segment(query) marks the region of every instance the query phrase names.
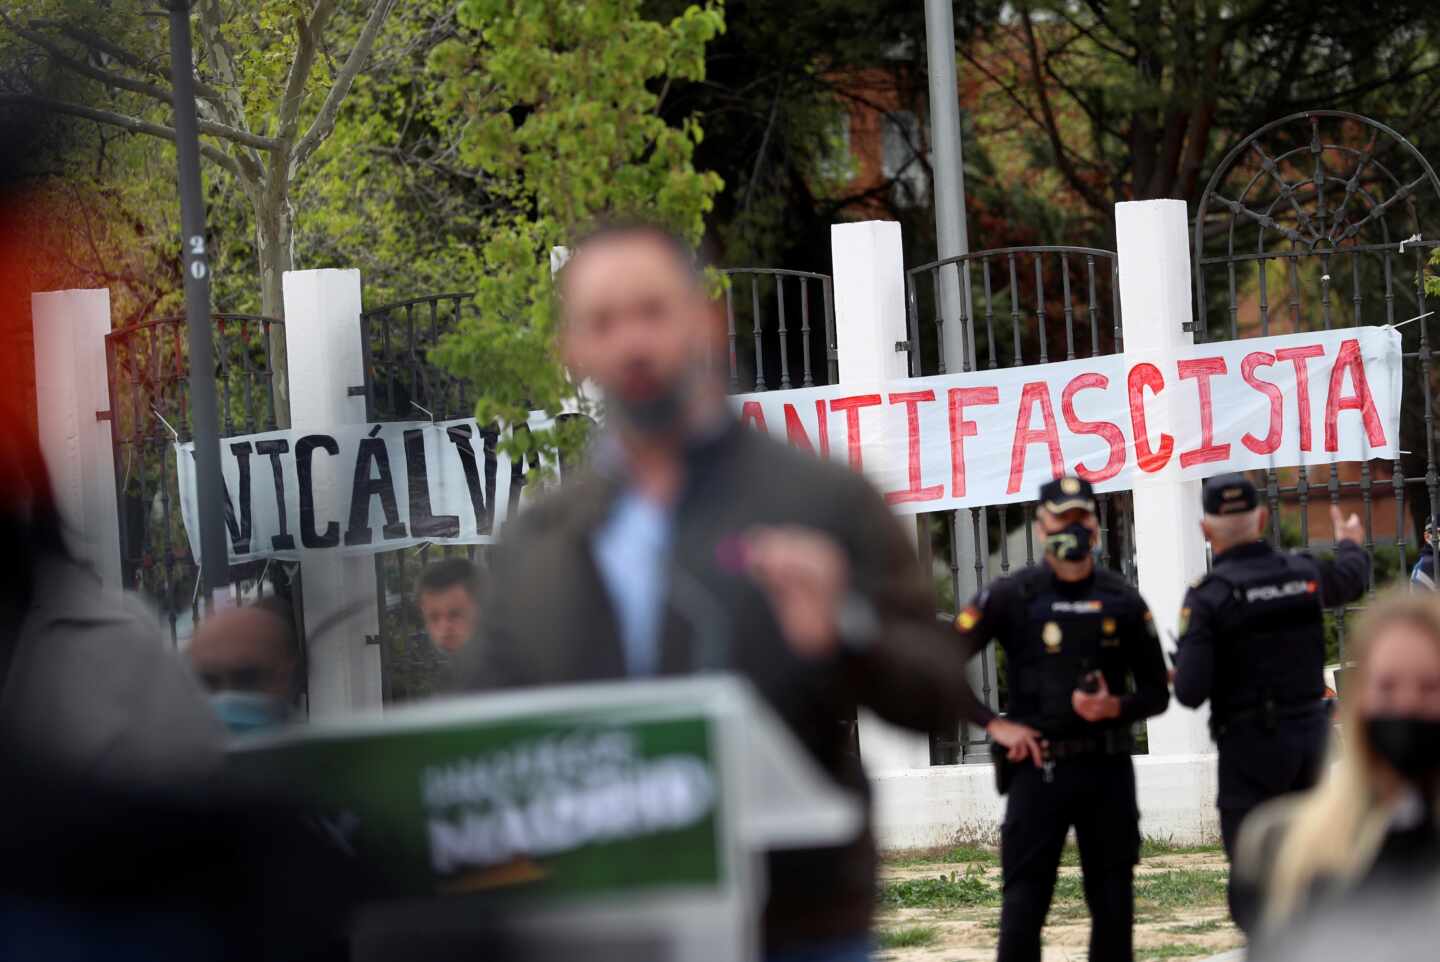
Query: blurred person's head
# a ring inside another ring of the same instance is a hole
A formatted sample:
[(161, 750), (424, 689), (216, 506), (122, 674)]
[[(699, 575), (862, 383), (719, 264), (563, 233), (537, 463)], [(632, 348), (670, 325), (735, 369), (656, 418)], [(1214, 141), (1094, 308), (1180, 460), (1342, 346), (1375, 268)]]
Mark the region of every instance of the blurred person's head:
[(1096, 505), (1093, 489), (1089, 482), (1074, 476), (1064, 476), (1041, 485), (1034, 521), (1035, 535), (1043, 546), (1047, 558), (1053, 565), (1058, 562), (1063, 567), (1086, 568), (1093, 560), (1093, 548), (1099, 536), (1099, 524), (1095, 513)]
[(417, 583), (417, 603), (429, 638), (436, 648), (450, 655), (456, 654), (471, 640), (479, 621), (480, 572), (475, 564), (463, 557), (453, 557), (431, 563), (424, 568)]
[(30, 601), (39, 565), (48, 559), (67, 560), (71, 557), (65, 541), (63, 521), (56, 503), (33, 423), (9, 404), (0, 403), (0, 555), (5, 558), (9, 576), (0, 580), (0, 598), (7, 627), (17, 627)]
[(603, 391), (608, 416), (629, 434), (651, 437), (682, 436), (698, 406), (713, 394), (718, 383), (707, 360), (719, 356), (724, 340), (715, 304), (706, 291), (705, 278), (687, 244), (666, 230), (652, 225), (630, 224), (603, 227), (581, 240), (560, 275), (563, 357), (576, 380), (591, 380)]
[(1356, 622), (1348, 647), (1355, 657), (1340, 703), (1340, 736), (1332, 742), (1333, 763), (1325, 780), (1301, 802), (1275, 861), (1272, 904), (1266, 908), (1268, 921), (1283, 919), (1298, 905), (1317, 878), (1358, 879), (1371, 866), (1388, 829), (1393, 809), (1402, 799), (1418, 795), (1433, 818), (1440, 784), (1440, 599), (1435, 594), (1393, 590), (1377, 599)]
[(296, 634), (286, 603), (271, 596), (251, 605), (221, 610), (200, 622), (187, 651), (194, 673), (209, 693), (212, 708), (231, 732), (250, 731), (281, 724), (289, 718), (298, 693), (301, 665)]
[(1251, 481), (1242, 474), (1233, 473), (1214, 477), (1205, 481), (1202, 494), (1204, 515), (1201, 523), (1202, 531), (1211, 545), (1214, 554), (1218, 555), (1234, 547), (1262, 539), (1268, 522), (1268, 509), (1259, 502), (1258, 492)]

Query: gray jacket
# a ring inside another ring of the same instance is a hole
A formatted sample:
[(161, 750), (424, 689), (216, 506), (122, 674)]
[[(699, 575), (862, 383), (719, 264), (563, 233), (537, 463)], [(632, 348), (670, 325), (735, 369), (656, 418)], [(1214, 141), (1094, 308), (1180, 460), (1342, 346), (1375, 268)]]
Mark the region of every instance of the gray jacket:
[(47, 563), (40, 573), (30, 608), (18, 635), (0, 696), (0, 732), (35, 762), (79, 778), (121, 782), (138, 788), (174, 783), (209, 774), (220, 766), (223, 732), (186, 664), (165, 642), (158, 620), (133, 595), (104, 591), (92, 573), (77, 564)]

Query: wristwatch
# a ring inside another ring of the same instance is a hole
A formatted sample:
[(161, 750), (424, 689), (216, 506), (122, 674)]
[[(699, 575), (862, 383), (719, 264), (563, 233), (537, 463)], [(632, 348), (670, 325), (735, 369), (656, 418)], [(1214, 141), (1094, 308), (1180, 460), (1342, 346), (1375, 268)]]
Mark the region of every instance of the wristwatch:
[(855, 654), (863, 653), (871, 649), (880, 636), (882, 625), (874, 605), (863, 595), (852, 591), (842, 601), (836, 613), (835, 622), (837, 636), (842, 650)]

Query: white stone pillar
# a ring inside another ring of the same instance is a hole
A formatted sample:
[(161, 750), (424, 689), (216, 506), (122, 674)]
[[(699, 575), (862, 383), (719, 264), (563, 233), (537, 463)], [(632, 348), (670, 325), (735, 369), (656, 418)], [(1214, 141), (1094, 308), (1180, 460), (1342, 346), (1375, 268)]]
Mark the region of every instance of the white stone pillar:
[[(869, 221), (835, 225), (831, 227), (834, 307), (839, 383), (865, 385), (908, 376), (908, 354), (895, 346), (907, 338), (906, 307), (903, 257), (900, 224), (890, 221)], [(868, 773), (929, 767), (929, 737), (894, 726), (863, 710), (858, 721), (861, 756)]]
[[(364, 363), (360, 329), (361, 281), (358, 270), (313, 270), (285, 272), (283, 280), (291, 425), (296, 432), (327, 433), (339, 425), (366, 423), (365, 397), (350, 395), (350, 387), (364, 385)], [(308, 655), (309, 712), (313, 718), (328, 717), (354, 710), (381, 706), (381, 667), (378, 646), (367, 644), (365, 636), (378, 634), (377, 587), (373, 555), (340, 556), (334, 550), (301, 549), (304, 620), (308, 634), (345, 611), (343, 619), (317, 636), (307, 637)], [(333, 464), (330, 458), (316, 456), (313, 471), (317, 525), (323, 529), (326, 520), (345, 521), (340, 512), (350, 488), (350, 466)]]
[[(1178, 200), (1152, 200), (1116, 204), (1117, 249), (1124, 348), (1128, 355), (1144, 355), (1170, 377), (1177, 354), (1193, 345), (1193, 335), (1183, 329), (1193, 319), (1189, 235), (1185, 202)], [(1166, 649), (1173, 649), (1182, 600), (1189, 585), (1205, 571), (1205, 546), (1201, 528), (1201, 482), (1179, 480), (1178, 450), (1160, 472), (1138, 481), (1133, 491), (1136, 560), (1140, 589), (1150, 607)], [(1148, 722), (1149, 751), (1153, 756), (1213, 752), (1207, 728), (1208, 707), (1192, 712), (1172, 700), (1170, 710)], [(1181, 385), (1168, 380), (1165, 389), (1148, 401), (1151, 425), (1178, 424), (1183, 416)]]
[(108, 589), (123, 588), (105, 337), (111, 330), (109, 291), (104, 289), (33, 293), (32, 316), (40, 445), (71, 549), (94, 567)]

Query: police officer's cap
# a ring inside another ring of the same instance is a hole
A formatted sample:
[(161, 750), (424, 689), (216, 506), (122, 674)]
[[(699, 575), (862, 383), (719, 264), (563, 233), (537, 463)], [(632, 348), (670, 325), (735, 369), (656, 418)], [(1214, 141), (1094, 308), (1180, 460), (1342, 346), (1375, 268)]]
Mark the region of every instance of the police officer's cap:
[(1059, 514), (1069, 510), (1081, 509), (1093, 513), (1095, 509), (1095, 498), (1093, 489), (1089, 481), (1073, 476), (1062, 476), (1041, 486), (1039, 493), (1040, 506), (1052, 514)]
[(1256, 508), (1259, 504), (1258, 492), (1252, 482), (1241, 473), (1231, 473), (1213, 477), (1206, 480), (1203, 487), (1203, 510), (1206, 515), (1227, 515), (1247, 512)]

